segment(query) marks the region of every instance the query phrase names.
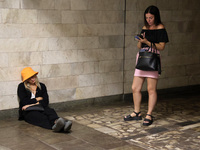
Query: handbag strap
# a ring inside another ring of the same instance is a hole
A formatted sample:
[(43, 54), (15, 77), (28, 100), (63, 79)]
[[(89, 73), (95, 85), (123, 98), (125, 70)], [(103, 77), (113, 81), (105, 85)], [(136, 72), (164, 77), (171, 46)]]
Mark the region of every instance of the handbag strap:
[(151, 46), (148, 48), (149, 49), (145, 51), (149, 51), (150, 47), (151, 49), (152, 54), (153, 52), (153, 45), (155, 47), (155, 51), (157, 55), (157, 48), (155, 44), (156, 43), (151, 42)]
[(155, 48), (157, 54), (157, 48), (154, 42), (153, 45)]

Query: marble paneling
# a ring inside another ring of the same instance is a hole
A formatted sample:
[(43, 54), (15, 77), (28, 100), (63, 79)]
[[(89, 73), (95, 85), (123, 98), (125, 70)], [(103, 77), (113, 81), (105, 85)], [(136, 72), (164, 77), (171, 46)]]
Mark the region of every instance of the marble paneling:
[(2, 13), (1, 11), (2, 17), (2, 23), (28, 23), (33, 24), (37, 23), (37, 15), (38, 15), (36, 10), (32, 10), (18, 9), (2, 9)]
[(68, 63), (77, 62), (77, 50), (69, 50), (65, 51), (49, 51), (43, 52), (43, 64), (55, 64)]
[(72, 75), (72, 70), (71, 70), (72, 68), (70, 64), (51, 64), (53, 65), (49, 64), (51, 65), (42, 65), (40, 71), (41, 69), (40, 73), (40, 77), (43, 78), (49, 78), (62, 77), (66, 77), (70, 75)]
[(75, 96), (76, 90), (74, 87), (73, 89), (57, 90), (49, 90), (48, 92), (49, 98), (51, 103), (55, 103), (64, 102), (71, 100), (75, 100)]
[(10, 9), (15, 8), (19, 8), (20, 4), (20, 0), (1, 0), (0, 3), (0, 8), (12, 8)]
[(97, 48), (99, 47), (99, 44), (98, 37), (68, 37), (66, 38), (53, 38), (49, 39), (49, 50), (58, 50), (58, 51), (62, 50), (79, 49), (84, 49), (82, 50), (86, 49)]
[(157, 7), (161, 10), (175, 10), (179, 9), (179, 1), (165, 0), (158, 0), (157, 3)]
[[(24, 67), (5, 67), (1, 69), (0, 70), (0, 81), (5, 81), (3, 82), (8, 81), (14, 81), (18, 80), (16, 81), (21, 81), (21, 77), (20, 73), (23, 68)], [(38, 68), (32, 67), (33, 68), (39, 70)], [(2, 64), (1, 62), (0, 64)]]
[(185, 76), (186, 74), (186, 70), (185, 66), (180, 66), (176, 65), (178, 66), (166, 67), (165, 68), (165, 75), (168, 77), (180, 76), (178, 77), (182, 76)]
[(186, 76), (182, 76), (180, 77), (174, 77), (169, 79), (171, 80), (168, 80), (168, 82), (169, 88), (174, 87), (177, 85), (181, 86), (179, 87), (186, 86), (189, 84), (189, 78)]
[(11, 109), (16, 108), (19, 104), (18, 105), (17, 95), (15, 94), (11, 95), (2, 95), (0, 101), (0, 106), (1, 110), (7, 109)]
[(55, 9), (55, 2), (56, 4), (55, 0), (33, 0), (35, 1), (29, 0), (21, 0), (21, 7), (24, 9)]
[(22, 24), (21, 27), (22, 29), (21, 30), (22, 36), (27, 38), (28, 37), (44, 38), (45, 37), (49, 38), (54, 37), (62, 37), (64, 35), (63, 30), (63, 25), (61, 24)]
[(109, 61), (103, 61), (99, 62), (99, 70), (100, 74), (102, 72), (112, 72), (119, 71), (123, 71), (123, 60), (113, 60)]
[(0, 53), (0, 67), (8, 67), (9, 65), (9, 57), (7, 53)]
[(71, 8), (71, 0), (56, 0), (55, 7), (56, 9), (61, 10), (70, 10)]
[(70, 89), (78, 87), (78, 77), (76, 76), (66, 76), (68, 77), (64, 77), (48, 78), (40, 79), (41, 81), (42, 82), (46, 84), (48, 90), (61, 90)]
[(124, 10), (124, 1), (122, 0), (109, 0), (105, 1), (99, 0), (72, 0), (71, 3), (71, 9), (74, 10), (117, 10), (115, 11), (120, 10)]
[(78, 35), (81, 36), (104, 36), (119, 35), (123, 35), (124, 31), (123, 28), (124, 30), (124, 25), (121, 23), (117, 24), (79, 24), (78, 27)]
[[(39, 71), (38, 77), (46, 84), (55, 103), (64, 101), (98, 97), (122, 94), (123, 89), (125, 93), (131, 93), (131, 87), (135, 64), (136, 55), (138, 51), (137, 43), (134, 39), (135, 34), (140, 33), (144, 22), (143, 14), (145, 9), (150, 5), (156, 5), (160, 10), (162, 20), (167, 30), (170, 42), (166, 44), (165, 51), (161, 52), (163, 71), (158, 83), (158, 88), (161, 89), (199, 84), (199, 64), (200, 60), (199, 41), (199, 13), (198, 9), (200, 4), (198, 0), (191, 1), (187, 0), (180, 1), (166, 0), (126, 0), (126, 12), (124, 12), (125, 6), (125, 0), (0, 0), (0, 79), (1, 85), (4, 89), (0, 92), (0, 96), (5, 96), (9, 103), (14, 93), (16, 94), (16, 87), (8, 89), (8, 86), (18, 86), (13, 82), (20, 83), (20, 72), (25, 66), (30, 66)], [(13, 108), (15, 104), (10, 104), (2, 105), (2, 109)], [(142, 89), (146, 91), (146, 81)]]
[(62, 11), (62, 23), (78, 24), (95, 24), (100, 23), (99, 17), (98, 17), (100, 14), (100, 12), (96, 11), (92, 12), (92, 13), (89, 11)]
[(9, 53), (9, 66), (12, 67), (27, 66), (29, 66), (38, 65), (42, 63), (42, 53), (40, 52), (23, 52), (25, 53), (21, 52), (15, 52), (13, 53)]
[(103, 85), (97, 85), (99, 86), (94, 86), (80, 87), (76, 88), (76, 99), (85, 99), (90, 98), (99, 97), (103, 95), (104, 91), (105, 90)]
[(1, 89), (0, 94), (1, 95), (3, 96), (16, 95), (17, 89), (17, 87), (19, 83), (19, 81), (6, 81), (4, 82), (0, 82), (1, 83), (0, 86)]
[(0, 38), (6, 38), (4, 39), (11, 38), (18, 38), (22, 37), (22, 31), (21, 33), (22, 29), (21, 31), (21, 25), (17, 24), (0, 24)]
[(123, 47), (124, 39), (123, 41), (124, 37), (122, 36), (102, 36), (100, 37), (99, 38), (99, 48), (121, 48)]
[(0, 52), (29, 52), (33, 51), (33, 52), (37, 51), (41, 51), (49, 49), (48, 48), (48, 39), (44, 38), (19, 38), (21, 39), (15, 38), (10, 38), (8, 39), (0, 39)]
[(61, 11), (57, 10), (39, 10), (38, 13), (38, 23), (61, 23)]

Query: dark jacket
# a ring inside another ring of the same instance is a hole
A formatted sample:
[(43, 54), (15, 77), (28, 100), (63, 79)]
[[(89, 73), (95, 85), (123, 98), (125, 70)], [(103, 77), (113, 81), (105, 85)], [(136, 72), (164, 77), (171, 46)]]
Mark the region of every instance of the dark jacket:
[[(31, 92), (25, 88), (24, 84), (23, 82), (18, 85), (17, 94), (19, 98), (19, 120), (23, 120), (23, 114), (22, 107), (26, 105), (33, 104), (37, 103), (37, 101), (34, 97), (34, 99), (31, 99)], [(41, 83), (40, 82), (41, 88), (40, 90), (37, 86), (36, 93), (36, 97), (35, 95), (36, 99), (38, 97), (43, 97), (43, 100), (39, 101), (39, 102), (44, 108), (48, 106), (49, 102), (49, 98), (45, 84)]]

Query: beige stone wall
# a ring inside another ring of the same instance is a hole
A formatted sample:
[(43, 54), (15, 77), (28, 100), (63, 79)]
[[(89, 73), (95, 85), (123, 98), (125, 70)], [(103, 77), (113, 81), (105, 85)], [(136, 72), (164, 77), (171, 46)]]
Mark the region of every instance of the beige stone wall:
[[(165, 50), (161, 52), (162, 58), (162, 74), (160, 77), (158, 84), (158, 89), (162, 89), (169, 88), (185, 86), (200, 84), (200, 42), (199, 44), (200, 36), (199, 37), (200, 29), (200, 19), (199, 15), (200, 1), (198, 0), (135, 0), (127, 0), (126, 31), (126, 50), (125, 59), (126, 57), (125, 66), (125, 93), (131, 93), (131, 89), (132, 79), (134, 72), (135, 60), (135, 56), (138, 50), (136, 47), (137, 42), (133, 38), (134, 35), (140, 32), (143, 25), (143, 13), (146, 8), (150, 5), (156, 5), (160, 10), (161, 15), (161, 19), (165, 26), (167, 30), (169, 38), (170, 43), (167, 43)], [(146, 90), (146, 86), (144, 86), (142, 90)]]
[[(17, 97), (16, 93), (17, 89), (17, 85), (21, 82), (20, 73), (23, 68), (30, 65), (34, 70), (39, 71), (39, 79), (46, 84), (48, 89), (51, 103), (68, 101), (121, 94), (123, 93), (131, 93), (131, 86), (135, 63), (135, 56), (137, 52), (136, 43), (132, 37), (139, 32), (143, 24), (143, 13), (146, 7), (152, 4), (157, 5), (161, 10), (161, 16), (169, 34), (170, 42), (163, 53), (163, 73), (160, 79), (158, 87), (160, 89), (190, 85), (199, 84), (200, 72), (199, 73), (200, 53), (198, 49), (199, 31), (199, 0), (194, 0), (190, 1), (186, 0), (181, 1), (167, 0), (126, 0), (127, 5), (126, 18), (126, 30), (124, 30), (124, 8), (125, 0), (0, 0), (0, 98), (0, 110), (10, 109), (18, 107)], [(126, 32), (125, 57), (125, 61), (123, 61), (124, 31)]]
[(0, 77), (0, 110), (14, 108), (18, 107), (17, 97), (16, 93), (17, 89), (17, 85), (21, 82), (20, 73), (23, 68), (30, 65), (34, 70), (39, 71), (39, 75), (40, 81), (45, 83), (48, 89), (51, 103), (83, 99), (121, 94), (123, 93), (123, 62), (124, 16), (124, 0), (0, 0)]

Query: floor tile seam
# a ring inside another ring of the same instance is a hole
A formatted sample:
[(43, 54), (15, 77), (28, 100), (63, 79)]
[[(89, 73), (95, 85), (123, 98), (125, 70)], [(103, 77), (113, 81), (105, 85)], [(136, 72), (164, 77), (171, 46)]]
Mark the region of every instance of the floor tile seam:
[[(95, 147), (98, 147), (104, 150), (106, 150), (106, 149), (98, 145), (98, 146), (94, 144), (83, 139), (73, 135), (71, 135), (73, 138), (83, 141), (83, 142)], [(101, 133), (103, 132), (97, 131), (95, 132), (99, 132)], [(107, 137), (108, 135), (104, 133)], [(59, 142), (62, 143), (66, 143), (64, 142)], [(76, 121), (76, 123), (77, 123), (77, 122)], [(89, 126), (89, 128), (90, 128), (90, 127)], [(93, 129), (93, 128), (92, 127), (92, 129)]]
[[(173, 121), (173, 126), (180, 124), (183, 122), (179, 122)], [(96, 123), (93, 119), (87, 118), (87, 120), (92, 122), (95, 123)], [(193, 121), (191, 122), (195, 122), (191, 124), (195, 124), (200, 122), (200, 120), (195, 120), (197, 121)], [(73, 120), (79, 121), (83, 120), (81, 119), (75, 119)], [(122, 122), (124, 121), (119, 121)], [(118, 122), (113, 122), (116, 123)], [(157, 121), (159, 121), (158, 119)], [(85, 119), (86, 119), (86, 118), (85, 117)], [(179, 125), (179, 126), (180, 126), (181, 125)]]
[[(104, 127), (104, 126), (112, 129), (118, 131), (117, 129), (111, 127), (111, 125), (103, 125), (103, 123), (97, 123), (89, 119), (87, 120), (93, 122), (91, 124), (95, 124), (100, 126), (103, 127)], [(174, 125), (168, 126), (170, 125), (163, 126), (163, 124), (162, 127), (165, 127), (169, 129), (173, 127), (171, 126), (173, 126), (174, 129), (174, 127), (178, 128), (181, 127), (175, 124), (177, 123), (172, 124)], [(92, 128), (94, 127), (88, 126), (89, 124), (83, 124), (80, 122), (78, 121), (80, 120), (74, 120), (74, 121), (83, 125), (85, 125)], [(116, 125), (124, 125), (125, 126), (124, 122), (123, 124), (124, 121), (120, 121), (122, 122)], [(131, 124), (130, 122), (129, 125)], [(160, 127), (161, 127), (161, 126), (157, 126)], [(156, 128), (158, 127), (153, 127)], [(152, 129), (151, 127), (150, 129)]]
[[(131, 138), (126, 137), (124, 138), (120, 138), (124, 140), (130, 139), (135, 137), (140, 138), (146, 136), (152, 135), (161, 134), (173, 131), (173, 130), (166, 129), (168, 130), (158, 132), (156, 133), (149, 133), (148, 131), (145, 133), (138, 134), (134, 136), (130, 136)], [(156, 127), (155, 126), (155, 128), (156, 128)], [(152, 128), (151, 127), (151, 129), (152, 129)], [(175, 131), (176, 131), (176, 130), (175, 129)], [(138, 137), (138, 135), (139, 135), (139, 136)], [(143, 136), (140, 136), (141, 135)]]
[[(115, 128), (110, 127), (112, 126), (103, 125), (95, 122), (89, 118), (89, 119), (86, 120), (90, 121), (95, 124), (102, 126), (102, 127), (105, 126), (114, 130), (118, 131), (120, 131)], [(172, 129), (176, 128), (180, 128), (180, 126), (177, 126), (177, 121), (176, 123), (174, 120), (173, 125), (169, 126), (163, 126), (165, 127), (169, 128), (167, 129), (174, 128)], [(91, 128), (93, 128), (92, 126)], [(78, 120), (77, 119), (77, 121), (78, 121)], [(79, 121), (79, 123), (80, 123), (80, 122)]]
[[(148, 130), (147, 133), (140, 137), (142, 137), (152, 135), (161, 134), (173, 131), (177, 131), (177, 128), (181, 128), (178, 126), (176, 126), (176, 130), (173, 126), (173, 128), (170, 126), (164, 126), (167, 130), (159, 132), (152, 134), (153, 133), (148, 133)], [(123, 138), (116, 137), (118, 136), (110, 135), (112, 134), (102, 132), (102, 133), (107, 134), (116, 138), (124, 140), (125, 139), (128, 139), (126, 138), (123, 139)], [(112, 128), (108, 127), (109, 128), (116, 131), (116, 133), (122, 133), (120, 131)], [(95, 129), (96, 128), (90, 127), (91, 128)], [(100, 132), (102, 131), (97, 130)], [(131, 136), (134, 137), (136, 136)], [(182, 132), (181, 134), (183, 134)]]
[[(2, 150), (6, 149), (4, 150), (13, 150), (11, 149), (10, 148), (6, 146), (0, 145), (0, 149)], [(4, 149), (1, 149), (2, 148)]]
[[(100, 124), (101, 127), (98, 127), (100, 128), (105, 127), (106, 127), (115, 131), (117, 132), (115, 133), (122, 133), (122, 132), (116, 129), (112, 128), (109, 126), (103, 126)], [(120, 139), (124, 139), (122, 138), (118, 138), (118, 137), (105, 132), (103, 132), (99, 130), (96, 130), (102, 133), (107, 134), (114, 137)], [(156, 134), (170, 131), (168, 128), (167, 130), (155, 133)], [(149, 133), (146, 129), (146, 134), (144, 136), (152, 135), (152, 133)], [(98, 129), (98, 128), (90, 127), (92, 126), (84, 125), (86, 126), (95, 130)], [(152, 128), (151, 128), (148, 130), (153, 129), (153, 128)], [(81, 123), (79, 122), (78, 122), (76, 123)], [(156, 128), (158, 127), (153, 127)], [(81, 124), (83, 125), (85, 124)], [(99, 125), (98, 123), (97, 125)], [(143, 132), (142, 134), (144, 134)], [(126, 137), (125, 138), (126, 140)]]
[[(143, 148), (143, 144), (144, 145), (151, 146), (153, 144), (149, 143), (148, 145), (146, 143), (148, 142), (139, 141), (133, 139), (127, 139), (130, 141), (134, 143), (134, 145), (138, 144), (138, 142), (140, 142), (140, 143)], [(199, 143), (196, 142), (194, 144), (196, 143), (197, 147), (199, 146)], [(160, 150), (159, 145), (156, 149), (156, 150)], [(194, 141), (189, 141), (192, 142)], [(191, 139), (193, 139), (192, 137)], [(180, 134), (180, 136), (181, 136), (181, 135)], [(159, 138), (159, 137), (158, 136), (158, 138)], [(155, 143), (154, 142), (154, 144), (155, 144)], [(197, 148), (197, 149), (198, 149), (199, 148)]]
[(133, 145), (135, 145), (146, 150), (156, 150), (151, 148), (150, 149), (149, 145), (145, 144), (146, 143), (141, 143), (139, 144), (138, 142), (134, 142), (134, 140), (129, 139), (131, 140), (127, 141), (129, 143)]
[[(143, 148), (148, 147), (148, 150), (151, 148), (151, 144), (145, 144), (147, 143), (140, 140), (128, 139), (124, 139), (127, 141), (132, 141), (130, 143), (134, 142), (132, 143), (135, 145), (137, 145)], [(155, 134), (158, 134), (162, 135), (164, 133), (162, 132), (160, 132)], [(158, 147), (156, 148), (153, 149), (155, 150), (160, 150), (160, 148)], [(176, 130), (170, 130), (173, 131), (178, 131)], [(143, 137), (139, 137), (137, 138), (141, 138)], [(153, 134), (151, 134), (151, 135), (155, 135)], [(182, 134), (184, 134), (183, 132)], [(180, 135), (181, 137), (181, 134)], [(148, 136), (148, 135), (147, 134), (147, 136)], [(158, 135), (158, 137), (159, 137), (159, 136)], [(149, 134), (149, 135), (150, 135), (150, 134)]]
[[(179, 131), (180, 133), (180, 129), (181, 127), (175, 124), (174, 125), (172, 129), (172, 126), (166, 125), (168, 126), (162, 126), (162, 128), (166, 128), (166, 130), (160, 132), (154, 133), (154, 134), (158, 134), (163, 133), (161, 134), (173, 131)], [(102, 126), (103, 127), (107, 127), (111, 129), (116, 131), (116, 133), (122, 133), (122, 132), (116, 129), (109, 126), (104, 126), (101, 124), (95, 123), (98, 125)], [(153, 135), (153, 134), (148, 132), (148, 130), (151, 130), (158, 127), (153, 127), (155, 128), (151, 128), (145, 131), (147, 132), (145, 133), (140, 134), (143, 135), (142, 138), (144, 136)], [(106, 133), (104, 134), (108, 134), (116, 138), (122, 139), (124, 138), (120, 138), (116, 136), (112, 135), (108, 133)], [(94, 129), (96, 128), (86, 125), (87, 126), (93, 129)], [(126, 137), (123, 139), (128, 139)], [(192, 130), (194, 133), (196, 132)], [(130, 137), (134, 137), (136, 136), (132, 136)], [(97, 130), (100, 132), (102, 131)], [(186, 129), (185, 131), (187, 131)], [(102, 133), (104, 133), (103, 131)]]
[[(110, 133), (105, 133), (95, 129), (96, 128), (89, 127), (90, 126), (84, 125), (86, 126), (89, 128), (90, 128), (96, 131), (97, 132), (99, 132), (107, 136), (110, 136), (119, 140), (121, 140), (121, 139), (115, 136), (108, 134)], [(72, 135), (74, 138), (79, 139), (85, 142), (90, 144), (91, 145), (98, 146), (96, 145), (95, 145), (89, 142), (82, 139), (76, 137)], [(131, 145), (134, 145), (129, 143), (128, 142), (123, 140), (123, 141)], [(97, 146), (100, 148), (105, 149), (103, 147)], [(81, 123), (77, 122), (75, 122), (79, 124)], [(114, 131), (119, 131), (117, 130), (116, 130)], [(82, 123), (81, 125), (83, 125)], [(112, 129), (111, 127), (110, 129)], [(107, 150), (106, 148), (105, 150)], [(113, 128), (113, 130), (114, 130), (114, 129)]]
[[(145, 136), (148, 136), (153, 135), (151, 136), (156, 135), (158, 135), (158, 138), (160, 134), (161, 135), (165, 133), (165, 131), (163, 132), (161, 132), (153, 134), (145, 134), (147, 135), (143, 134), (145, 135), (142, 137), (138, 137), (135, 139), (139, 138), (143, 138)], [(128, 141), (126, 140), (139, 141), (141, 143), (142, 143), (146, 144), (140, 140), (136, 140), (132, 139), (135, 137), (133, 136), (129, 138), (125, 138), (123, 139), (122, 137), (122, 140)], [(185, 133), (184, 131), (183, 133), (179, 134), (181, 137), (182, 134), (186, 134)], [(168, 132), (176, 131), (178, 130), (172, 130)], [(137, 143), (136, 141), (135, 143)], [(166, 131), (166, 133), (167, 133), (167, 132)], [(191, 133), (191, 132), (190, 131), (190, 133)], [(196, 132), (195, 131), (195, 133), (196, 133)], [(200, 134), (200, 133), (199, 132), (199, 134)], [(193, 134), (192, 133), (192, 135), (193, 135)]]
[(57, 148), (53, 145), (49, 144), (46, 142), (40, 139), (35, 139), (33, 136), (32, 139), (33, 137), (36, 141), (37, 140), (46, 145), (56, 150), (60, 150)]
[(200, 127), (200, 123), (195, 123), (197, 124), (187, 125), (189, 126), (180, 127), (180, 131), (185, 131), (189, 130), (193, 131), (194, 128)]

